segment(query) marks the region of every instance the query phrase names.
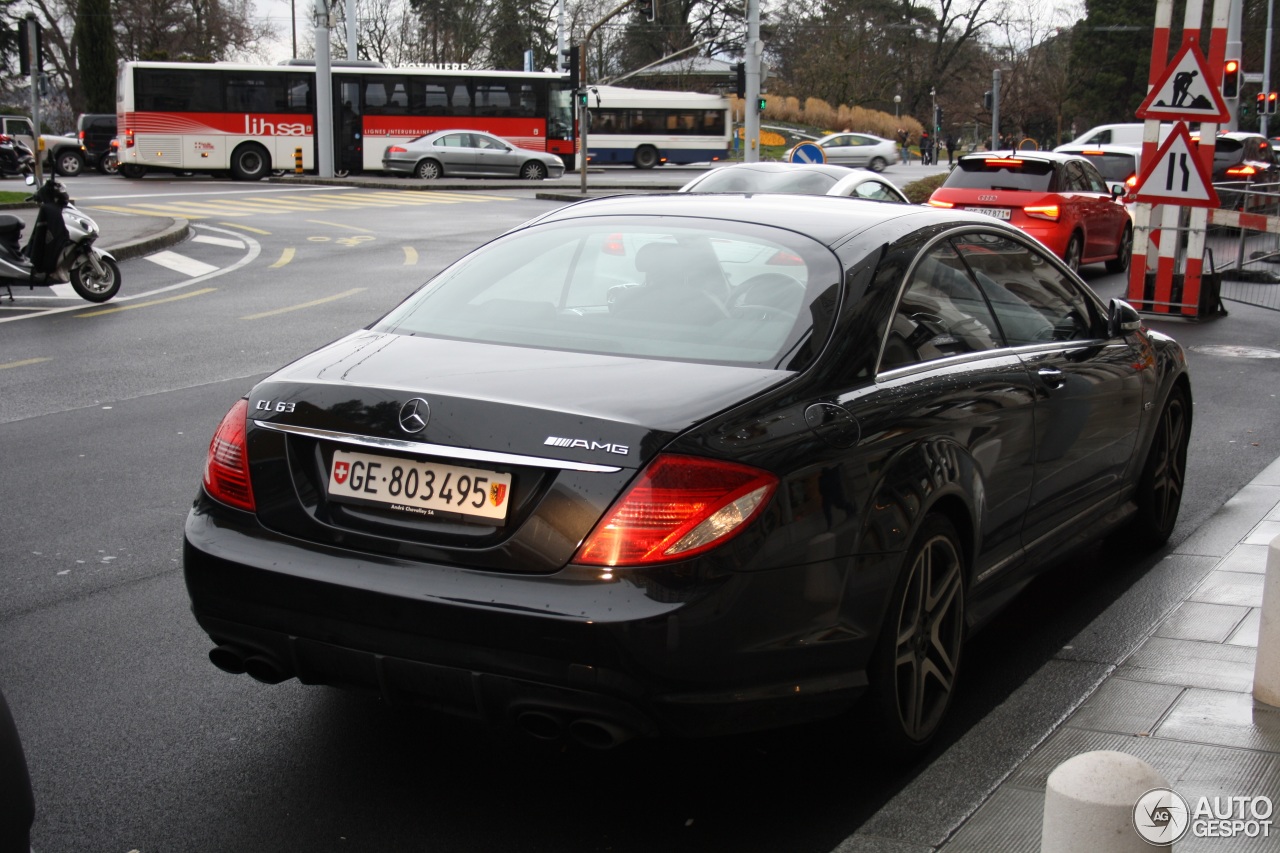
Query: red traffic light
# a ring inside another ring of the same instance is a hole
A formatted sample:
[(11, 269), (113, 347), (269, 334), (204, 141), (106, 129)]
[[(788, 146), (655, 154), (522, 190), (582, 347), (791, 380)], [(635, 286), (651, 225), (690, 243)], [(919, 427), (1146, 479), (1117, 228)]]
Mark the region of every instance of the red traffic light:
[(1234, 99), (1239, 97), (1240, 67), (1240, 61), (1237, 59), (1227, 59), (1224, 64), (1224, 68), (1222, 80), (1222, 94), (1224, 98)]

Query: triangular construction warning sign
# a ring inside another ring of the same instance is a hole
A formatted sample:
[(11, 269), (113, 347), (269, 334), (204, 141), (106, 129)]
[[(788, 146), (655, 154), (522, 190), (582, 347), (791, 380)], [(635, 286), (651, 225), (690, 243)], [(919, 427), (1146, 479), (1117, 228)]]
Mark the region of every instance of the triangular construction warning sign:
[(1161, 78), (1135, 113), (1139, 119), (1165, 119), (1219, 123), (1229, 121), (1230, 114), (1218, 88), (1218, 76), (1209, 74), (1206, 60), (1193, 39), (1186, 42), (1166, 67)]
[(1145, 164), (1134, 194), (1139, 202), (1166, 203), (1196, 207), (1219, 207), (1219, 201), (1203, 162), (1198, 154), (1198, 145), (1193, 143), (1184, 123), (1178, 122), (1150, 163)]

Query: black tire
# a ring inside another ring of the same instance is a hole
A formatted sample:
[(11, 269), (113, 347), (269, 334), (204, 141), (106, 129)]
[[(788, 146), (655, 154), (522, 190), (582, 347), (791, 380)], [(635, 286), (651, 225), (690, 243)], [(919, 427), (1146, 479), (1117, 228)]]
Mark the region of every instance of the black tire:
[(138, 164), (119, 164), (119, 174), (126, 179), (141, 179), (146, 173), (146, 167)]
[(522, 165), (520, 172), (520, 178), (526, 180), (544, 180), (547, 175), (547, 169), (542, 163), (535, 161), (529, 161)]
[(884, 171), (888, 164), (884, 158), (876, 157), (870, 161), (869, 166), (870, 170), (879, 173)]
[(237, 180), (248, 181), (258, 181), (269, 175), (271, 168), (270, 157), (266, 150), (259, 145), (250, 142), (239, 147), (233, 152), (230, 165), (233, 178)]
[(658, 162), (658, 155), (656, 150), (651, 146), (645, 145), (636, 149), (633, 159), (634, 167), (645, 170), (654, 168)]
[(98, 259), (104, 270), (103, 276), (95, 275), (93, 267), (87, 258), (82, 256), (73, 265), (70, 271), (70, 281), (75, 292), (85, 300), (95, 303), (106, 302), (115, 296), (121, 285), (121, 275), (117, 263), (109, 258), (103, 257)]
[(85, 160), (80, 150), (68, 149), (56, 153), (54, 157), (54, 168), (57, 174), (64, 177), (74, 177), (82, 173), (85, 167)]
[(112, 152), (101, 157), (98, 162), (96, 167), (99, 172), (106, 175), (116, 175), (119, 171), (119, 165), (117, 156)]
[(1176, 387), (1170, 394), (1159, 419), (1138, 485), (1136, 500), (1138, 510), (1128, 529), (1125, 541), (1144, 549), (1154, 549), (1164, 544), (1172, 533), (1178, 517), (1185, 479), (1187, 450), (1190, 430), (1190, 407), (1185, 391)]
[(965, 639), (965, 563), (959, 538), (953, 525), (944, 516), (932, 515), (926, 518), (905, 554), (897, 582), (885, 616), (870, 672), (872, 698), (883, 725), (890, 751), (909, 755), (923, 749), (940, 729), (954, 693)]
[(438, 161), (431, 159), (424, 159), (415, 166), (414, 173), (414, 177), (424, 180), (434, 180), (443, 176), (443, 169)]
[(1083, 239), (1079, 233), (1074, 233), (1071, 237), (1064, 252), (1064, 260), (1071, 271), (1078, 274), (1080, 269), (1083, 252)]
[(1111, 273), (1124, 273), (1128, 271), (1130, 265), (1133, 248), (1133, 232), (1131, 226), (1126, 225), (1122, 234), (1119, 250), (1119, 254), (1117, 258), (1106, 262), (1106, 270)]

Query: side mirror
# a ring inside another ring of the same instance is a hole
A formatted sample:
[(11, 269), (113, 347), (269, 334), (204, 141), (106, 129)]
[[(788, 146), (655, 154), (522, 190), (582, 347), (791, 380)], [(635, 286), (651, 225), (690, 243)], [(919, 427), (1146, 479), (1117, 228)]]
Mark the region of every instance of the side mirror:
[(1125, 301), (1118, 299), (1112, 299), (1109, 304), (1108, 315), (1108, 336), (1112, 338), (1125, 336), (1139, 331), (1142, 327), (1142, 320), (1137, 311)]

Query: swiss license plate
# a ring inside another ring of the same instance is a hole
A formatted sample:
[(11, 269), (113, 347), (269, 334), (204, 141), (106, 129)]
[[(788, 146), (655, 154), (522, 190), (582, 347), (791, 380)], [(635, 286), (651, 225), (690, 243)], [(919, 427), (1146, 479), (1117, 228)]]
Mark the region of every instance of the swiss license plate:
[(394, 510), (426, 516), (447, 513), (503, 521), (507, 516), (512, 475), (491, 471), (339, 450), (335, 450), (331, 464), (328, 491), (332, 498), (379, 504)]
[(1006, 220), (1010, 220), (1010, 209), (1006, 208), (976, 207), (968, 207), (967, 210), (969, 211), (988, 215), (998, 219)]

